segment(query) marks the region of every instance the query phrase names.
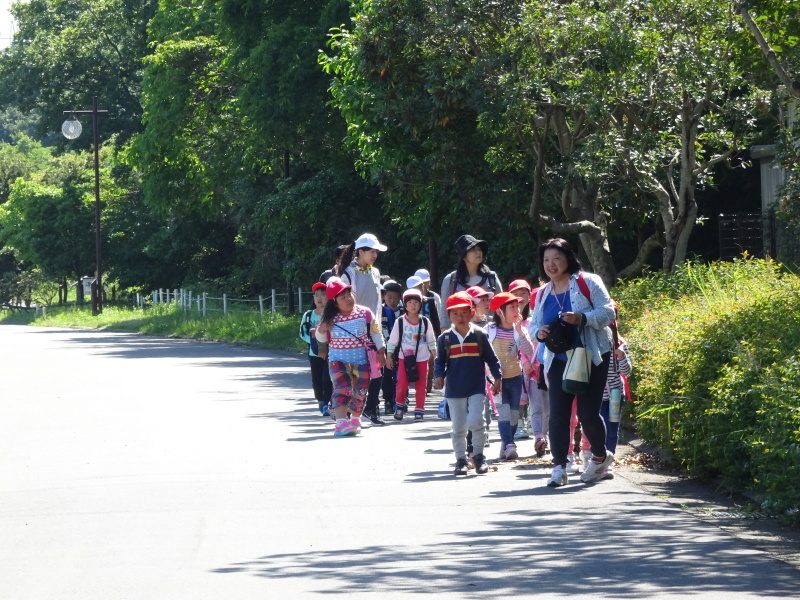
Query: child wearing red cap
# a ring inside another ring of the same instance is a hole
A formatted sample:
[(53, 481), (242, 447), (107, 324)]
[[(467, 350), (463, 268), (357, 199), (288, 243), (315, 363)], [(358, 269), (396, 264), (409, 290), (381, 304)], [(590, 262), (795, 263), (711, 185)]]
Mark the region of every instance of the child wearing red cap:
[[(532, 378), (535, 361), (535, 356), (531, 356), (520, 350), (520, 360), (523, 371), (523, 387), (520, 400), (519, 419), (517, 430), (515, 434), (515, 439), (528, 439), (530, 435), (530, 401), (531, 383), (535, 389), (536, 383)], [(531, 288), (527, 281), (523, 279), (512, 280), (507, 291), (520, 298), (520, 312), (522, 319), (521, 325), (527, 330), (529, 323), (530, 308), (529, 304)], [(536, 351), (536, 343), (531, 339), (532, 348)]]
[[(327, 283), (326, 295), (327, 301), (317, 333), (317, 340), (328, 342), (329, 371), (333, 387), (331, 403), (336, 420), (334, 435), (339, 436), (354, 435), (361, 431), (360, 419), (369, 387), (372, 368), (379, 366), (370, 364), (368, 349), (371, 341), (377, 351), (378, 364), (382, 367), (385, 363), (385, 352), (380, 323), (370, 309), (356, 304), (351, 287), (338, 277), (331, 277)], [(346, 419), (349, 411), (352, 418)]]
[(489, 340), (500, 362), (502, 374), (502, 393), (498, 406), (498, 428), (501, 439), (500, 458), (511, 460), (519, 458), (514, 440), (519, 418), (519, 409), (523, 383), (523, 371), (519, 356), (520, 349), (529, 356), (534, 354), (529, 335), (523, 326), (519, 306), (521, 299), (508, 292), (502, 292), (492, 298), (490, 305), (494, 318), (487, 331)]
[(301, 320), (299, 337), (309, 345), (308, 354), (312, 379), (312, 386), (321, 414), (329, 415), (329, 404), (332, 392), (332, 384), (329, 374), (327, 360), (319, 356), (319, 347), (316, 338), (316, 329), (321, 321), (326, 300), (326, 285), (322, 283), (315, 283), (312, 287), (313, 299), (316, 308), (306, 311)]
[(434, 384), (437, 389), (445, 388), (445, 396), (448, 401), (452, 423), (451, 440), (456, 459), (454, 475), (464, 477), (468, 472), (466, 431), (471, 431), (475, 455), (474, 461), (477, 474), (486, 474), (488, 469), (483, 452), (485, 440), (484, 417), (485, 369), (487, 365), (494, 380), (491, 391), (495, 394), (499, 393), (501, 386), (501, 375), (500, 364), (485, 333), (471, 323), (474, 312), (472, 298), (464, 292), (457, 292), (449, 297), (446, 302), (447, 316), (451, 325), (450, 330), (440, 335), (437, 341), (437, 352), (434, 364), (435, 376)]

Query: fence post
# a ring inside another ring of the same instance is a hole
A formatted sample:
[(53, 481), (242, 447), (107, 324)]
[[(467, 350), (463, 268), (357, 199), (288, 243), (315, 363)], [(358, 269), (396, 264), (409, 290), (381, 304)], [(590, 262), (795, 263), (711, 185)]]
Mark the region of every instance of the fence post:
[(274, 320), (276, 315), (276, 294), (275, 289), (272, 289), (271, 292), (272, 315), (272, 317), (273, 321)]
[(163, 304), (163, 289), (159, 288), (158, 292), (159, 294), (159, 304)]
[(191, 289), (188, 293), (188, 300), (186, 304), (187, 309), (190, 311), (191, 311), (192, 305), (192, 292)]
[(174, 298), (174, 302), (177, 307), (179, 295), (178, 293), (179, 291), (178, 289), (174, 289), (173, 292)]
[(42, 305), (42, 314), (43, 318), (46, 317), (46, 310), (47, 308), (45, 304), (43, 307)]
[(298, 286), (298, 314), (302, 314), (303, 310), (302, 309), (302, 288)]
[(202, 297), (202, 313), (204, 319), (206, 316), (206, 299), (207, 295), (206, 292), (203, 292)]
[(264, 308), (263, 303), (263, 296), (261, 295), (259, 295), (259, 309), (260, 315), (263, 319)]
[(227, 316), (227, 298), (225, 293), (223, 293), (223, 298), (222, 296), (223, 304), (223, 315), (226, 316)]

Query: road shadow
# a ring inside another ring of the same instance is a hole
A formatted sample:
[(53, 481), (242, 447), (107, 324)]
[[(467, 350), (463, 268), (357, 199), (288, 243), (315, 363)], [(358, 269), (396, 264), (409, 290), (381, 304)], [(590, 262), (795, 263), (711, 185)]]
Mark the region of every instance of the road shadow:
[[(638, 599), (648, 597), (677, 597), (739, 595), (763, 598), (796, 597), (800, 579), (794, 571), (746, 547), (699, 520), (691, 519), (669, 505), (653, 508), (641, 502), (611, 495), (613, 511), (589, 508), (570, 515), (557, 511), (517, 511), (502, 513), (497, 520), (477, 528), (465, 519), (460, 530), (441, 534), (442, 542), (418, 546), (373, 545), (297, 553), (266, 553), (253, 559), (221, 566), (211, 572), (222, 574), (244, 574), (269, 580), (302, 579), (305, 589), (311, 580), (318, 593), (349, 594), (356, 588), (360, 593), (460, 593), (485, 597), (541, 595), (545, 597), (606, 597)], [(444, 476), (435, 472), (413, 474), (416, 479), (440, 480)], [(569, 489), (553, 490), (543, 487), (541, 493), (563, 494)]]

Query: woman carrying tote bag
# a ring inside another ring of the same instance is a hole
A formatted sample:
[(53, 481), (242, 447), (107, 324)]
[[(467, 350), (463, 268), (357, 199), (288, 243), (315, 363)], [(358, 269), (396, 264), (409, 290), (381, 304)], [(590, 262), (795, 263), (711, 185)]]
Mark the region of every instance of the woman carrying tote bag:
[(559, 487), (569, 483), (566, 468), (570, 442), (569, 427), (574, 394), (564, 391), (562, 381), (568, 358), (566, 351), (554, 353), (548, 346), (551, 329), (562, 329), (563, 323), (571, 326), (577, 339), (578, 326), (583, 325), (579, 341), (591, 358), (588, 387), (585, 392), (577, 395), (578, 415), (585, 435), (591, 444), (592, 457), (580, 479), (587, 483), (599, 480), (606, 467), (613, 463), (614, 457), (605, 447), (606, 427), (600, 413), (612, 346), (612, 336), (609, 326), (615, 319), (613, 303), (600, 277), (583, 271), (571, 246), (565, 239), (555, 238), (547, 241), (539, 247), (538, 256), (540, 278), (547, 283), (537, 292), (530, 320), (530, 335), (546, 345), (543, 363), (547, 374), (550, 405), (550, 440), (554, 466), (548, 487)]

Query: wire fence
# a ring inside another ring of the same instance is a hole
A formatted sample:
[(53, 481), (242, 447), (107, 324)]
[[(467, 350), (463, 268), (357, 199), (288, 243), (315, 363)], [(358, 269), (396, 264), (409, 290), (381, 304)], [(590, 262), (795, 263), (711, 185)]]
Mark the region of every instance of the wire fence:
[(137, 294), (136, 302), (138, 306), (143, 307), (150, 302), (153, 306), (162, 305), (182, 308), (186, 312), (196, 312), (204, 317), (216, 313), (225, 316), (232, 314), (252, 313), (256, 312), (262, 316), (270, 316), (274, 318), (277, 314), (302, 313), (313, 306), (313, 292), (303, 290), (299, 288), (290, 295), (288, 292), (280, 293), (273, 288), (270, 295), (266, 296), (259, 295), (258, 298), (236, 298), (223, 293), (221, 296), (212, 296), (204, 292), (195, 292), (191, 290), (177, 289), (172, 290), (166, 289), (154, 290), (149, 297)]

